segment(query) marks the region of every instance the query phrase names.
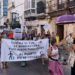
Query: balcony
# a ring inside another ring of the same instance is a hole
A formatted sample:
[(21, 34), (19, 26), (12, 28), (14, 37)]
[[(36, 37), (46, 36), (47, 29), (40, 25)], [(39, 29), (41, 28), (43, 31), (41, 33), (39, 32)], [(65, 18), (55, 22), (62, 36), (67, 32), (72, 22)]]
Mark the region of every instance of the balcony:
[(75, 7), (75, 0), (72, 1), (71, 0), (69, 6), (71, 7)]
[(59, 7), (57, 9), (59, 10), (64, 8), (64, 3), (60, 4), (59, 3), (57, 7)]
[(28, 9), (24, 11), (25, 17), (34, 16), (32, 17), (36, 16), (36, 9), (35, 8), (31, 8), (29, 9)]
[(57, 6), (54, 7), (57, 7), (57, 10), (53, 10), (51, 5), (50, 7), (49, 5), (49, 10), (48, 14), (52, 17), (56, 17), (62, 15), (63, 15), (68, 11), (69, 11), (70, 8), (70, 11), (73, 15), (75, 12), (75, 0), (69, 2), (69, 7), (67, 11), (64, 7), (64, 3), (60, 4), (59, 3), (55, 5)]
[[(69, 3), (69, 8), (74, 7), (75, 7), (75, 0), (71, 1)], [(58, 4), (58, 9), (63, 9), (64, 7), (64, 3), (60, 4)]]

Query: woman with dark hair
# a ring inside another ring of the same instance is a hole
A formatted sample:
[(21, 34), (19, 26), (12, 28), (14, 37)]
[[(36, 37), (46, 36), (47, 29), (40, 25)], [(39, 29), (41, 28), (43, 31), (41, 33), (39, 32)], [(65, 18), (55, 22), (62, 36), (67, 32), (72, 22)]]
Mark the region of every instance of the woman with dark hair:
[(51, 75), (64, 75), (61, 63), (57, 60), (59, 60), (59, 52), (58, 47), (56, 41), (57, 40), (52, 40), (51, 42), (51, 46), (48, 51), (49, 61), (49, 63), (48, 68)]

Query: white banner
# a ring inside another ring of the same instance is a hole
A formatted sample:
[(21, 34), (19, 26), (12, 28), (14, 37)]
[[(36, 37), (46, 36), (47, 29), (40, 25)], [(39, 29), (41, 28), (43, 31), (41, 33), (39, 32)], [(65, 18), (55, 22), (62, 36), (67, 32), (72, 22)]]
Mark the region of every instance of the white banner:
[(47, 57), (47, 52), (49, 44), (48, 43), (48, 39), (41, 39), (37, 41), (33, 41), (29, 40), (25, 41), (27, 40), (14, 40), (6, 39), (2, 39), (1, 48), (1, 61), (3, 62), (8, 61), (6, 62), (13, 61), (11, 62), (16, 61), (29, 61), (43, 57)]
[(22, 38), (22, 33), (20, 28), (16, 28), (15, 30), (14, 28), (13, 34), (13, 38), (16, 40), (21, 40)]

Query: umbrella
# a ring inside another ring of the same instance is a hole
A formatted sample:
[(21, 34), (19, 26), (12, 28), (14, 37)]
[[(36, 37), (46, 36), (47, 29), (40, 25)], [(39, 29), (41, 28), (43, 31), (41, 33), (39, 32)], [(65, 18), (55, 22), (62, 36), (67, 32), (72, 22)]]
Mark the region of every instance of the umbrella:
[(71, 15), (64, 15), (57, 17), (56, 22), (56, 24), (66, 24), (75, 23), (75, 16)]

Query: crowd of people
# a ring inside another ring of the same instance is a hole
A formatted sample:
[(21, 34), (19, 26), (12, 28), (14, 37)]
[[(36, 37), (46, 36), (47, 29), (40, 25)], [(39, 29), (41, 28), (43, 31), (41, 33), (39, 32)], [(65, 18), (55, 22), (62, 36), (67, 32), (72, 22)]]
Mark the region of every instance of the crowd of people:
[[(69, 34), (69, 35), (58, 43), (57, 44), (56, 39), (54, 40), (55, 39), (51, 40), (51, 46), (50, 46), (48, 51), (49, 61), (49, 66), (48, 66), (50, 74), (53, 75), (64, 75), (64, 74), (63, 70), (62, 65), (59, 61), (60, 56), (59, 53), (59, 49), (60, 51), (59, 47), (65, 45), (65, 50), (67, 50), (69, 52), (69, 56), (67, 60), (66, 60), (68, 64), (71, 68), (71, 75), (75, 75), (75, 44), (74, 40), (72, 36), (72, 33)], [(66, 52), (67, 51), (65, 51), (65, 52)]]
[[(54, 32), (50, 33), (50, 31), (46, 31), (48, 32), (46, 34), (44, 30), (40, 33), (37, 33), (37, 30), (35, 29), (30, 32), (28, 31), (27, 33), (25, 32), (22, 33), (22, 38), (18, 39), (15, 40), (35, 40), (48, 38), (49, 40), (49, 48), (48, 52), (49, 62), (49, 66), (48, 64), (49, 71), (51, 75), (64, 75), (64, 73), (60, 62), (59, 61), (60, 56), (59, 53), (59, 47), (65, 44), (64, 43), (65, 41), (67, 45), (65, 46), (68, 48), (66, 48), (69, 52), (70, 54), (69, 59), (68, 63), (69, 62), (72, 68), (71, 67), (72, 73), (71, 71), (72, 74), (70, 75), (75, 75), (75, 70), (74, 72), (75, 68), (75, 56), (74, 58), (75, 54), (75, 46), (73, 41), (72, 34), (69, 34), (67, 37), (60, 41), (60, 39), (59, 35)], [(11, 39), (15, 39), (14, 36), (13, 32), (9, 31), (3, 31), (0, 35), (0, 43), (1, 45), (1, 40), (2, 38)], [(7, 68), (7, 62), (6, 62), (4, 63), (3, 64), (3, 68)], [(27, 63), (26, 62), (22, 62), (23, 66)]]

